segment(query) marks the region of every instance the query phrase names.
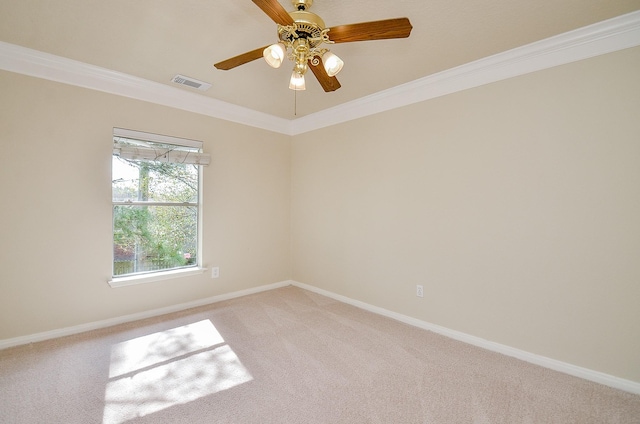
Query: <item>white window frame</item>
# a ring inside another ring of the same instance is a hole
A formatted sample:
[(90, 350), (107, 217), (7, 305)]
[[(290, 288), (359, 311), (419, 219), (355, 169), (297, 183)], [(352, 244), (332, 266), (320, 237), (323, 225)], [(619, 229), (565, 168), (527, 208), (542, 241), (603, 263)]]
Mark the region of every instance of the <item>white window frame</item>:
[[(122, 276), (113, 276), (113, 264), (114, 258), (112, 249), (111, 261), (112, 277), (107, 283), (113, 288), (128, 286), (201, 274), (207, 270), (203, 265), (202, 260), (203, 256), (202, 252), (203, 244), (202, 238), (203, 202), (202, 187), (203, 189), (202, 166), (208, 166), (211, 157), (203, 152), (196, 155), (190, 155), (189, 162), (198, 165), (198, 192), (197, 209), (198, 213), (197, 224), (197, 263), (193, 266), (188, 267)], [(119, 128), (113, 128), (113, 140), (117, 137), (195, 148), (202, 152), (203, 142), (199, 141)], [(111, 205), (113, 218), (113, 206), (119, 204), (130, 204), (122, 202), (114, 202), (112, 198)], [(134, 154), (137, 152), (127, 151), (126, 154)], [(142, 158), (144, 158), (144, 152), (139, 152)], [(114, 152), (119, 149), (114, 145)], [(179, 161), (186, 160), (182, 156)], [(112, 244), (113, 242), (113, 228), (112, 230)]]

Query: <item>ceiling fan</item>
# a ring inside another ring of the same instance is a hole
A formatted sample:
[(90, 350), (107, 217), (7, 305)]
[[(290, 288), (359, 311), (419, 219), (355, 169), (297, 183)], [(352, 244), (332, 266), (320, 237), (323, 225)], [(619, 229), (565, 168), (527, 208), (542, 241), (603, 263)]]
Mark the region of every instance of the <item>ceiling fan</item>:
[(286, 56), (294, 65), (289, 87), (294, 90), (305, 90), (304, 76), (309, 67), (326, 93), (334, 91), (342, 87), (335, 76), (342, 68), (343, 61), (323, 46), (327, 44), (399, 38), (407, 38), (413, 28), (408, 18), (398, 18), (344, 25), (326, 28), (324, 21), (317, 15), (308, 11), (314, 0), (290, 0), (296, 10), (288, 13), (277, 0), (251, 0), (278, 25), (278, 42), (234, 57), (215, 64), (216, 69), (228, 70), (263, 57), (270, 66), (278, 69)]

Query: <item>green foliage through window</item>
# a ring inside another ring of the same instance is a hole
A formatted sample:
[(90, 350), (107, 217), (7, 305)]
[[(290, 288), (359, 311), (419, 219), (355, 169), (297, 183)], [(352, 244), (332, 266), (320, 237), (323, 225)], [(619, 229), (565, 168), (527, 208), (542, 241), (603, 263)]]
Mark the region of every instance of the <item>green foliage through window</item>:
[[(176, 149), (190, 149), (185, 147), (133, 140), (133, 145), (148, 153), (153, 148), (158, 154), (159, 160), (137, 159), (114, 154), (112, 160), (113, 228), (113, 276), (119, 276), (165, 270), (197, 265), (198, 249), (198, 208), (199, 166), (194, 164), (163, 161), (163, 152)], [(132, 141), (113, 138), (120, 146)]]

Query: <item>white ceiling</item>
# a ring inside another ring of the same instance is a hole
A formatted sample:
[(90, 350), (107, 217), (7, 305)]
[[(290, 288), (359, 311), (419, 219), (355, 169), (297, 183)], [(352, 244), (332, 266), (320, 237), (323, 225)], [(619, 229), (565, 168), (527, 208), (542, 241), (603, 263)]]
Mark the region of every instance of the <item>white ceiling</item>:
[[(174, 75), (181, 74), (210, 83), (212, 87), (202, 95), (286, 119), (308, 115), (498, 53), (640, 9), (640, 0), (428, 0), (315, 0), (311, 11), (321, 16), (329, 27), (344, 24), (407, 16), (413, 25), (411, 36), (405, 39), (344, 43), (333, 46), (332, 50), (346, 62), (338, 78), (342, 86), (337, 92), (325, 93), (310, 73), (306, 91), (295, 93), (287, 88), (291, 67), (271, 68), (260, 59), (228, 71), (216, 70), (212, 64), (276, 41), (276, 25), (250, 0), (22, 0), (18, 1), (2, 0), (0, 4), (0, 40), (168, 85)], [(279, 0), (287, 10), (293, 9), (289, 0)], [(200, 94), (191, 88), (180, 88)]]

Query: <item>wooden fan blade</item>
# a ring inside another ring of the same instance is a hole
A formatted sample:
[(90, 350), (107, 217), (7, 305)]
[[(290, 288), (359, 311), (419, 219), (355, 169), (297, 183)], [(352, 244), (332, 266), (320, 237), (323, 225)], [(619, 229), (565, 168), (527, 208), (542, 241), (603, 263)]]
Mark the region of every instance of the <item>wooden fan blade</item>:
[(334, 91), (342, 87), (336, 77), (330, 77), (327, 73), (320, 58), (320, 62), (317, 66), (312, 64), (311, 59), (308, 63), (310, 68), (324, 90), (325, 92), (329, 92)]
[(408, 38), (412, 30), (412, 26), (408, 18), (396, 18), (386, 20), (366, 22), (332, 27), (328, 33), (330, 40), (337, 43), (399, 38)]
[(263, 10), (272, 20), (278, 24), (283, 25), (291, 25), (294, 23), (293, 19), (280, 3), (276, 0), (252, 0), (257, 6)]
[(234, 57), (215, 64), (214, 65), (217, 69), (224, 70), (228, 70), (247, 63), (260, 58), (263, 57), (263, 51), (269, 46), (265, 46), (243, 54)]

